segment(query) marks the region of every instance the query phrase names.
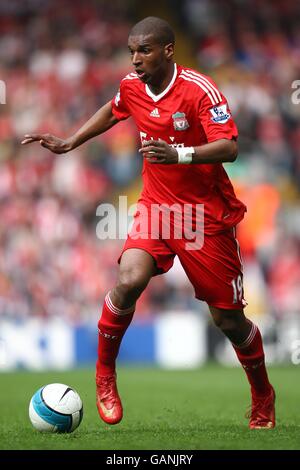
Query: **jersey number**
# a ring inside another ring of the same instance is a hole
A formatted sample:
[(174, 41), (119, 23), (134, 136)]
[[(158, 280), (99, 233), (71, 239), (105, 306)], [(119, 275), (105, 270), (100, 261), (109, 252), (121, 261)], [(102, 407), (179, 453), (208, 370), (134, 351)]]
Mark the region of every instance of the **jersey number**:
[(242, 276), (239, 275), (237, 278), (232, 280), (231, 282), (233, 289), (233, 303), (237, 303), (238, 300), (241, 301), (243, 297), (243, 287)]

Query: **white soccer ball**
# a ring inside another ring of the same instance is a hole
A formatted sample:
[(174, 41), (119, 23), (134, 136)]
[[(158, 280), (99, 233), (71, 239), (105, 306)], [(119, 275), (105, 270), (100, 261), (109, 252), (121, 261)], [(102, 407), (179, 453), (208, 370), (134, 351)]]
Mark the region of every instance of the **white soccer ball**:
[(31, 399), (29, 407), (29, 417), (34, 428), (41, 432), (64, 433), (69, 433), (74, 431), (79, 425), (83, 416), (83, 406), (82, 401), (78, 393), (73, 389), (67, 385), (58, 383), (53, 383), (44, 386), (37, 391)]

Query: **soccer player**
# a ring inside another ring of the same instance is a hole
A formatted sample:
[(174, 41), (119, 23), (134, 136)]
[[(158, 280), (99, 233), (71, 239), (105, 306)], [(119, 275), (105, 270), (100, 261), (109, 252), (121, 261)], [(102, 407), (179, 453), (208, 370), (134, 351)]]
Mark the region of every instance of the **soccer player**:
[[(249, 425), (251, 429), (275, 427), (275, 393), (267, 375), (261, 334), (257, 326), (244, 316), (243, 279), (242, 264), (234, 228), (243, 218), (246, 208), (237, 198), (222, 163), (235, 161), (238, 152), (237, 141), (238, 132), (226, 100), (211, 78), (191, 69), (176, 64), (173, 59), (175, 39), (173, 31), (166, 21), (153, 17), (147, 17), (135, 25), (129, 34), (128, 45), (134, 70), (121, 81), (120, 88), (114, 99), (106, 104), (71, 137), (64, 140), (48, 134), (26, 134), (22, 144), (38, 141), (44, 147), (58, 154), (70, 151), (91, 138), (104, 132), (122, 120), (132, 116), (140, 133), (141, 141), (140, 153), (143, 158), (143, 188), (132, 231), (128, 236), (119, 260), (119, 274), (117, 284), (107, 293), (99, 323), (99, 340), (96, 376), (97, 405), (100, 416), (106, 423), (115, 424), (122, 420), (123, 410), (117, 388), (115, 364), (122, 338), (133, 317), (137, 300), (153, 276), (167, 272), (177, 255), (195, 291), (196, 298), (206, 301), (215, 323), (231, 342), (250, 384), (252, 400)], [(185, 206), (193, 208), (187, 217), (194, 227), (203, 222), (204, 236), (198, 248), (189, 246), (190, 236), (180, 233), (177, 214), (185, 214)], [(169, 221), (170, 226), (177, 231), (176, 235), (162, 236), (165, 220), (162, 216), (172, 206), (176, 209)], [(154, 206), (162, 208), (160, 212), (151, 211)], [(202, 215), (195, 208), (204, 207)]]

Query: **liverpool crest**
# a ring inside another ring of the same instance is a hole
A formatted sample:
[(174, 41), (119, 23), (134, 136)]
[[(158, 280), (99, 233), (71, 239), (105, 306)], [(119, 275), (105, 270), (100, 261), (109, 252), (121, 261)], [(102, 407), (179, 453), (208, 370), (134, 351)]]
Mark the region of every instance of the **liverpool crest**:
[(189, 126), (189, 124), (186, 118), (185, 113), (180, 112), (176, 112), (176, 113), (172, 115), (174, 128), (175, 130), (180, 131), (186, 130)]

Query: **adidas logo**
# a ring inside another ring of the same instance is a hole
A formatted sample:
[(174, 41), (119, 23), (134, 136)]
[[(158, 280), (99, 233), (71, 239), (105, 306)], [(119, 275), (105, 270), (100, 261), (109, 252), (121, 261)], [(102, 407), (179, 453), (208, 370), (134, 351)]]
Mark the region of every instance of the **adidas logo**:
[(160, 116), (159, 112), (157, 108), (155, 108), (150, 114), (150, 116), (155, 117), (160, 117)]
[(119, 337), (115, 335), (111, 335), (101, 331), (99, 327), (98, 330), (99, 334), (106, 338), (106, 339), (110, 339), (114, 340), (115, 339)]

